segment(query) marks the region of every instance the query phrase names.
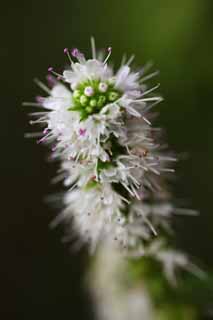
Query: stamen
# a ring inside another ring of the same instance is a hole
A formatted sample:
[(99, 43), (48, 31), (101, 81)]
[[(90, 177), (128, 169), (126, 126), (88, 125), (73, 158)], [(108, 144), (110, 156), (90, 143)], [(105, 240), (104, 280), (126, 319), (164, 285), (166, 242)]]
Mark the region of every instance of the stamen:
[(154, 91), (160, 87), (160, 84), (157, 84), (157, 85), (150, 89), (144, 92), (143, 92), (142, 96), (144, 96), (148, 94), (149, 94)]
[(27, 138), (37, 138), (42, 136), (44, 134), (41, 132), (37, 132), (35, 133), (28, 133), (24, 134), (24, 137)]
[(144, 215), (143, 217), (144, 221), (145, 221), (155, 236), (159, 235), (158, 234), (152, 223), (148, 220), (148, 217), (147, 219)]
[(135, 58), (135, 55), (131, 55), (129, 59), (126, 64), (126, 65), (130, 66), (128, 65), (132, 65), (131, 64)]
[(149, 98), (144, 98), (136, 100), (136, 102), (142, 102), (157, 101), (162, 101), (162, 97), (153, 97)]
[(38, 86), (48, 94), (50, 95), (50, 91), (48, 87), (39, 80), (40, 79), (35, 78), (34, 81)]
[(80, 63), (84, 63), (85, 62), (85, 58), (83, 53), (82, 53), (76, 48), (72, 49), (71, 52), (72, 56), (76, 58)]
[(73, 62), (70, 55), (69, 50), (68, 48), (64, 48), (64, 54), (66, 54), (71, 64), (73, 63)]
[(55, 78), (56, 77), (54, 77), (50, 74), (48, 74), (47, 77), (46, 76), (49, 86), (53, 87), (56, 83), (57, 82)]
[(48, 72), (50, 72), (56, 76), (57, 78), (57, 80), (65, 80), (63, 76), (64, 75), (62, 75), (58, 73), (53, 70), (53, 67), (49, 67), (48, 70)]
[(75, 49), (72, 49), (71, 53), (73, 57), (77, 58), (77, 57), (79, 54), (79, 50), (77, 48), (73, 48)]
[(37, 141), (38, 145), (39, 144), (46, 141), (47, 137), (48, 139), (48, 134), (46, 135), (40, 139), (38, 140)]
[(195, 210), (190, 209), (176, 208), (175, 208), (174, 211), (175, 214), (180, 215), (187, 215), (198, 216), (199, 214), (200, 213)]
[(152, 61), (150, 61), (144, 65), (143, 68), (140, 69), (140, 74), (141, 76), (145, 74), (148, 70), (152, 68), (154, 64)]
[(96, 50), (95, 41), (94, 37), (91, 37), (91, 41), (92, 55), (93, 59), (96, 59)]
[(37, 103), (42, 104), (43, 103), (45, 98), (40, 96), (36, 96), (36, 98), (35, 99)]
[(39, 116), (43, 116), (47, 114), (49, 112), (47, 111), (42, 111), (40, 112), (36, 112), (28, 113), (30, 114), (28, 115), (34, 117), (32, 116), (36, 117)]
[(148, 114), (146, 113), (161, 102), (159, 99), (159, 101), (155, 101), (155, 102), (151, 104), (147, 104), (147, 106), (143, 109), (142, 114), (143, 115), (144, 114)]
[(125, 53), (122, 57), (121, 64), (121, 68), (125, 63), (126, 65), (126, 55)]
[(45, 135), (49, 132), (49, 128), (45, 128), (43, 131), (43, 135), (44, 133)]
[(105, 65), (110, 57), (112, 52), (112, 48), (110, 47), (107, 48), (108, 54), (103, 63)]
[(22, 106), (27, 107), (40, 107), (42, 106), (38, 103), (34, 102), (24, 102), (23, 101)]
[(140, 82), (142, 83), (158, 75), (159, 73), (159, 71), (155, 71), (157, 72), (154, 72), (142, 78), (141, 78)]
[(151, 125), (151, 123), (147, 118), (143, 116), (144, 117), (142, 117), (145, 122), (149, 125)]
[(174, 169), (168, 168), (163, 168), (159, 171), (168, 172), (174, 173), (176, 171)]

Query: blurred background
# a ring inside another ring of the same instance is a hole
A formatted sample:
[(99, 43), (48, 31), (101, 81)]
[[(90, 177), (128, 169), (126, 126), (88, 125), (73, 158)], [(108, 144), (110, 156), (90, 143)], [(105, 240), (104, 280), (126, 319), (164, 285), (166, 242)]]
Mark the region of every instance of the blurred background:
[(24, 139), (24, 133), (31, 130), (28, 124), (27, 109), (21, 106), (22, 101), (33, 101), (35, 95), (41, 93), (32, 81), (35, 76), (44, 81), (48, 66), (52, 65), (60, 71), (67, 61), (63, 53), (64, 47), (77, 47), (89, 55), (90, 51), (90, 36), (95, 35), (97, 47), (102, 48), (112, 46), (113, 50), (112, 59), (118, 64), (124, 52), (128, 54), (136, 53), (136, 63), (140, 65), (150, 60), (155, 61), (155, 68), (160, 69), (160, 75), (156, 81), (161, 83), (161, 92), (166, 100), (157, 109), (160, 113), (159, 124), (166, 129), (169, 145), (175, 152), (188, 154), (187, 159), (177, 164), (177, 179), (174, 183), (174, 189), (177, 197), (188, 200), (188, 206), (199, 211), (201, 216), (176, 219), (175, 224), (179, 246), (191, 254), (205, 267), (213, 269), (213, 187), (213, 124), (212, 90), (213, 86), (213, 0), (181, 0), (177, 1), (161, 0), (93, 0), (25, 1), (12, 2), (6, 1), (1, 11), (2, 32), (0, 53), (2, 65), (1, 70), (1, 183), (2, 191), (0, 233), (1, 306), (0, 313), (2, 319), (94, 319), (89, 296), (82, 284), (88, 262), (86, 252), (71, 253), (68, 245), (62, 244), (60, 240), (63, 234), (62, 226), (54, 230), (49, 229), (49, 224), (58, 211), (51, 208), (44, 202), (44, 196), (59, 190), (60, 186), (51, 186), (50, 180), (55, 174), (58, 165), (45, 162), (47, 151), (46, 147), (36, 145), (35, 141)]

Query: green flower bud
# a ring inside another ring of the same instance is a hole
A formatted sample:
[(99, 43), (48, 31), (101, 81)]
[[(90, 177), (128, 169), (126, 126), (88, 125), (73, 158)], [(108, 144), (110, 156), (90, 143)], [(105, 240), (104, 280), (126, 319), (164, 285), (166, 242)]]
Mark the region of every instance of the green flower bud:
[(102, 108), (106, 100), (106, 97), (102, 95), (100, 95), (98, 99), (97, 106), (101, 108), (101, 106)]
[(84, 106), (87, 104), (88, 100), (88, 99), (85, 95), (81, 95), (80, 100), (81, 105)]
[(87, 114), (88, 113), (92, 113), (93, 112), (93, 108), (91, 106), (87, 106), (86, 109)]
[(108, 97), (109, 101), (113, 102), (114, 101), (118, 99), (119, 98), (119, 94), (117, 92), (113, 91), (109, 93)]
[(96, 107), (97, 105), (97, 100), (95, 99), (91, 99), (90, 102), (90, 106), (92, 107)]
[(82, 93), (78, 90), (74, 90), (73, 95), (74, 98), (76, 99), (80, 98), (81, 94)]

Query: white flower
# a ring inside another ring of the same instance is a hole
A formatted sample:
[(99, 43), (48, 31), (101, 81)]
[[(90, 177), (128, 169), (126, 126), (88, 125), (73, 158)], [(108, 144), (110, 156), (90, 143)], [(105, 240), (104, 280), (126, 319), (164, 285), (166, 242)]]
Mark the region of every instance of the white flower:
[(71, 70), (64, 70), (63, 75), (66, 81), (71, 84), (75, 83), (76, 86), (82, 82), (89, 80), (95, 80), (99, 79), (103, 81), (109, 80), (112, 76), (112, 72), (110, 68), (106, 65), (105, 66), (102, 62), (95, 59), (91, 59), (93, 60), (89, 60), (82, 62), (84, 63), (73, 63), (71, 66)]
[(130, 94), (133, 90), (134, 94), (136, 90), (139, 93), (141, 89), (139, 82), (140, 78), (140, 74), (138, 72), (136, 73), (131, 72), (131, 70), (129, 66), (125, 65), (118, 70), (115, 80), (115, 87), (120, 90), (124, 92), (130, 92)]
[(99, 242), (114, 233), (113, 232), (115, 221), (118, 217), (122, 217), (122, 213), (123, 205), (121, 196), (112, 190), (110, 184), (99, 185), (95, 187), (88, 186), (86, 189), (77, 188), (71, 192), (67, 192), (65, 196), (65, 201), (66, 209), (61, 214), (61, 218), (67, 220), (68, 224), (74, 217), (74, 221), (71, 228), (78, 233), (81, 234), (81, 240), (86, 243), (89, 241), (91, 245), (91, 251), (93, 252)]

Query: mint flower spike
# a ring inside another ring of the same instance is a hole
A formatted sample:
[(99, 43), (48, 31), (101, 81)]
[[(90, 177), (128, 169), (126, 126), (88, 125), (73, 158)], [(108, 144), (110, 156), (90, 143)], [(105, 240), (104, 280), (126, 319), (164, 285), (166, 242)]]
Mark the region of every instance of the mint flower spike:
[(77, 49), (63, 49), (70, 63), (69, 67), (59, 74), (50, 67), (49, 71), (52, 75), (48, 77), (50, 89), (38, 80), (38, 84), (49, 96), (39, 98), (33, 105), (43, 107), (44, 113), (34, 113), (35, 119), (31, 123), (39, 124), (43, 126), (42, 136), (39, 142), (49, 145), (51, 149), (51, 159), (58, 159), (61, 163), (61, 173), (55, 180), (64, 179), (64, 185), (68, 188), (64, 195), (63, 200), (65, 208), (54, 223), (63, 220), (70, 225), (72, 220), (72, 229), (79, 234), (81, 243), (88, 243), (93, 253), (100, 241), (110, 239), (126, 254), (137, 256), (143, 255), (145, 244), (155, 238), (162, 229), (168, 230), (170, 218), (175, 209), (170, 202), (170, 196), (165, 186), (165, 178), (168, 174), (174, 172), (170, 165), (176, 160), (159, 142), (159, 129), (152, 126), (151, 121), (153, 117), (151, 113), (152, 108), (163, 99), (154, 93), (160, 85), (150, 88), (143, 82), (157, 73), (146, 75), (146, 68), (135, 71), (131, 66), (133, 55), (126, 63), (124, 58), (119, 69), (115, 71), (109, 64), (112, 52), (111, 47), (106, 50), (105, 56), (96, 52), (94, 39), (92, 37), (92, 58), (88, 59)]

